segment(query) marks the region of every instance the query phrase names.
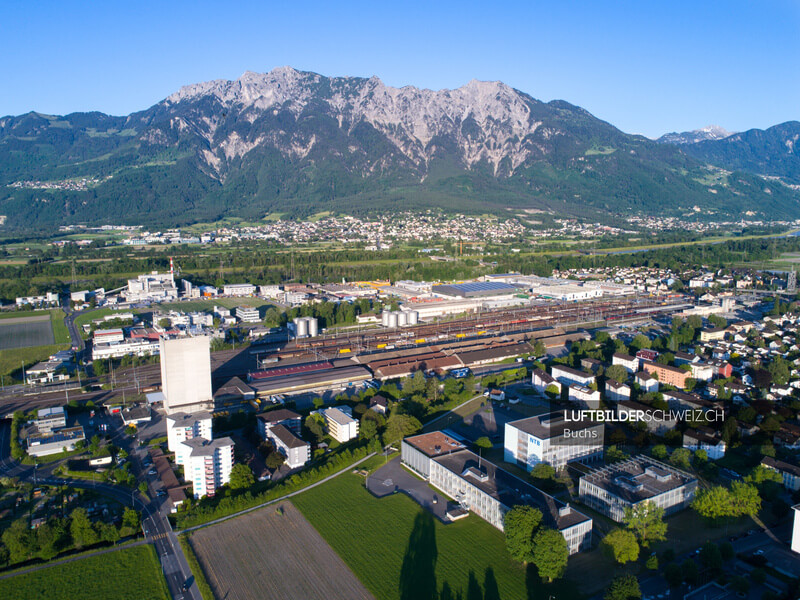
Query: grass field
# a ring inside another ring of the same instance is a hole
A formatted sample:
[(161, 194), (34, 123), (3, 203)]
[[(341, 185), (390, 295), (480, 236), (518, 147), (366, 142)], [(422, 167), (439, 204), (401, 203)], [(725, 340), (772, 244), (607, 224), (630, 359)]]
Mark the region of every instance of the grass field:
[(94, 600), (104, 598), (119, 600), (168, 600), (170, 596), (154, 550), (150, 545), (121, 550), (53, 566), (35, 572), (18, 575), (0, 581), (0, 598), (7, 600), (27, 600), (43, 598), (50, 600)]
[[(22, 364), (29, 366), (46, 359), (60, 350), (68, 349), (70, 344), (55, 344), (43, 346), (0, 350), (0, 374), (8, 378), (13, 372), (20, 380)], [(6, 379), (5, 384), (11, 383)]]
[(371, 599), (371, 595), (318, 533), (291, 503), (285, 502), (198, 531), (192, 535), (190, 542), (215, 597), (231, 600), (303, 600), (313, 598), (330, 600)]
[(54, 309), (50, 311), (50, 316), (54, 339), (54, 343), (58, 344), (71, 342), (71, 338), (66, 325), (64, 322), (65, 315), (62, 309)]
[(75, 317), (75, 323), (79, 330), (81, 330), (82, 326), (91, 322), (96, 319), (100, 319), (106, 316), (114, 314), (116, 312), (121, 312), (110, 308), (102, 308), (83, 314), (81, 314)]
[(36, 346), (53, 345), (55, 342), (51, 317), (47, 316), (33, 317), (22, 322), (7, 320), (0, 322), (0, 350), (32, 347)]
[[(293, 498), (294, 504), (337, 552), (365, 585), (380, 600), (396, 600), (408, 591), (407, 573), (421, 555), (435, 555), (435, 584), (440, 591), (445, 584), (458, 595), (465, 596), (471, 579), (487, 591), (494, 590), (489, 596), (507, 600), (527, 598), (546, 598), (551, 593), (561, 600), (576, 597), (575, 591), (562, 585), (546, 586), (526, 581), (526, 569), (511, 559), (506, 552), (503, 534), (477, 516), (471, 515), (465, 519), (446, 525), (434, 520), (432, 527), (425, 525), (425, 513), (413, 500), (402, 494), (376, 499), (364, 489), (361, 476), (348, 473)], [(427, 540), (423, 546), (418, 543), (421, 538)]]

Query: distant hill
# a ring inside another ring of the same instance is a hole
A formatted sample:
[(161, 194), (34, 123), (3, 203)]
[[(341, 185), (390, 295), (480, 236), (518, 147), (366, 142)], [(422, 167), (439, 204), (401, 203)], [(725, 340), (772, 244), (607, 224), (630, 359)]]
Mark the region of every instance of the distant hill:
[(762, 175), (781, 178), (791, 184), (800, 185), (800, 121), (789, 121), (764, 130), (754, 129), (731, 135), (722, 139), (707, 139), (683, 146), (683, 150), (691, 156), (705, 162), (714, 164), (730, 170), (740, 170)]
[(682, 144), (693, 144), (702, 141), (723, 139), (733, 134), (723, 128), (715, 125), (711, 125), (701, 129), (679, 133), (668, 133), (655, 140), (661, 143)]
[(5, 230), (28, 230), (66, 223), (139, 223), (151, 226), (173, 226), (230, 215), (255, 218), (274, 212), (297, 218), (322, 210), (355, 214), (402, 209), (438, 207), (448, 210), (510, 214), (523, 209), (540, 209), (559, 215), (599, 218), (631, 214), (739, 216), (747, 211), (768, 218), (800, 216), (797, 191), (779, 183), (769, 185), (743, 160), (740, 173), (723, 173), (705, 156), (703, 144), (721, 144), (731, 139), (684, 144), (661, 143), (625, 133), (576, 106), (563, 101), (541, 102), (500, 82), (472, 81), (459, 89), (433, 91), (413, 87), (391, 88), (376, 78), (329, 77), (285, 67), (263, 74), (248, 72), (235, 81), (220, 80), (187, 86), (147, 110), (122, 117), (86, 112), (57, 117), (35, 113), (0, 119), (0, 215), (7, 216)]

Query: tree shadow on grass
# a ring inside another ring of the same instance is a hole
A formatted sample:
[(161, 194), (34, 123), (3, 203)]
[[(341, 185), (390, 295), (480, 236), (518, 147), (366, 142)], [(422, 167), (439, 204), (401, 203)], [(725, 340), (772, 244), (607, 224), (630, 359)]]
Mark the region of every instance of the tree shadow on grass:
[(400, 581), (400, 600), (438, 600), (438, 588), (435, 571), (438, 554), (433, 517), (426, 511), (422, 511), (416, 516), (401, 568)]

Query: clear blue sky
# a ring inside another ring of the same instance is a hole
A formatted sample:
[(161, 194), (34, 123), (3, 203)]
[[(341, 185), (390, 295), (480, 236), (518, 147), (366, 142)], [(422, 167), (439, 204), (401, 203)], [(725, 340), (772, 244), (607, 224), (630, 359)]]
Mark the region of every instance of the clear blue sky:
[(147, 108), (185, 84), (220, 78), (234, 79), (247, 70), (266, 71), (283, 64), (328, 75), (378, 76), (390, 86), (412, 85), (434, 89), (459, 87), (471, 79), (501, 80), (541, 100), (565, 99), (628, 132), (652, 136), (717, 124), (734, 131), (800, 119), (800, 2), (794, 0), (661, 1), (574, 0), (467, 2), (328, 2), (212, 2), (198, 1), (74, 2), (69, 0), (26, 2), (7, 0), (0, 4), (0, 115), (19, 114), (32, 110), (56, 114), (94, 110), (120, 115)]

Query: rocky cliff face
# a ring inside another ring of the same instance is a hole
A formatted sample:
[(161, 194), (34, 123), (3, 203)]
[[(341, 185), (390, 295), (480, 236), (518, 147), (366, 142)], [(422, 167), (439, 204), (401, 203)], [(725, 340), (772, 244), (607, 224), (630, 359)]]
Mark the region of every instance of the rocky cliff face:
[[(544, 126), (543, 120), (535, 116), (531, 106), (543, 104), (502, 83), (473, 81), (458, 89), (434, 91), (412, 87), (392, 88), (377, 78), (330, 78), (282, 67), (265, 74), (247, 72), (235, 81), (217, 80), (183, 87), (154, 108), (154, 113), (169, 118), (169, 128), (178, 132), (194, 132), (208, 142), (203, 157), (209, 167), (222, 176), (233, 159), (240, 159), (259, 146), (270, 144), (287, 155), (306, 157), (319, 140), (317, 133), (299, 131), (295, 124), (312, 110), (331, 119), (342, 133), (350, 138), (360, 125), (367, 125), (386, 139), (399, 154), (424, 177), (429, 162), (445, 143), (456, 151), (457, 160), (467, 169), (483, 161), (491, 165), (495, 175), (509, 175), (532, 156), (548, 153), (546, 141), (560, 133), (556, 128)], [(264, 126), (281, 114), (296, 121), (277, 131)], [(166, 133), (160, 137), (151, 130), (146, 141), (169, 143), (173, 136)], [(349, 143), (346, 149), (355, 154), (363, 144)], [(223, 121), (237, 126), (221, 128)]]

